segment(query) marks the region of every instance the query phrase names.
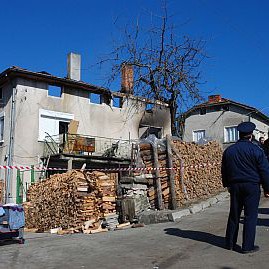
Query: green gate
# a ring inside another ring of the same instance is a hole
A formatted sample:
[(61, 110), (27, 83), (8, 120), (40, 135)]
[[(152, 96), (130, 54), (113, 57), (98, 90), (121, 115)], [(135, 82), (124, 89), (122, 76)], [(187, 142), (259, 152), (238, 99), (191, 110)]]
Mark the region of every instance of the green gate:
[[(21, 171), (20, 169), (17, 169), (17, 174), (16, 199), (16, 203), (18, 204), (22, 204), (23, 202), (24, 197), (26, 197), (27, 192), (28, 188), (27, 181), (24, 187), (24, 174), (25, 170)], [(30, 184), (33, 184), (35, 181), (35, 174), (34, 167), (32, 164), (30, 172)]]

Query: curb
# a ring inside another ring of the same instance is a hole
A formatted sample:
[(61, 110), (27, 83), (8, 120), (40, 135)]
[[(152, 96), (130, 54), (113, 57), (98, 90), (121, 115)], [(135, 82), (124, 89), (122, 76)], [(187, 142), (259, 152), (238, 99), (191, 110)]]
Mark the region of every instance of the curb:
[(139, 222), (143, 223), (147, 225), (151, 224), (167, 222), (174, 222), (180, 220), (182, 217), (197, 213), (202, 211), (209, 207), (218, 203), (229, 199), (229, 194), (226, 190), (226, 192), (222, 192), (218, 194), (215, 196), (203, 201), (196, 203), (191, 204), (188, 208), (184, 208), (175, 210), (150, 211), (146, 211), (141, 213), (138, 218)]

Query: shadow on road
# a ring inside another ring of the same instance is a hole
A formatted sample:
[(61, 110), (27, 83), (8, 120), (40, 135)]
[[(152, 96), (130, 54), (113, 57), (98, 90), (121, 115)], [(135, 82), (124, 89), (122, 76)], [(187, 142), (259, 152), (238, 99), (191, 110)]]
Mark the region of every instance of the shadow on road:
[(257, 226), (268, 226), (269, 228), (269, 208), (259, 208), (258, 211), (259, 214), (268, 215), (268, 218), (258, 218), (257, 222)]
[(163, 230), (167, 233), (165, 234), (167, 234), (180, 237), (194, 240), (207, 243), (221, 248), (225, 248), (225, 238), (220, 236), (214, 235), (206, 232), (187, 230), (183, 230), (176, 228), (168, 228)]
[(269, 208), (259, 208), (258, 211), (259, 214), (265, 214), (269, 215)]
[(269, 226), (269, 219), (266, 219), (258, 218), (257, 222), (257, 226)]
[[(268, 215), (268, 218), (258, 218), (257, 221), (257, 226), (269, 226), (269, 208), (259, 208), (258, 210), (258, 214), (267, 215)], [(243, 224), (244, 224), (244, 216), (241, 216), (240, 219), (240, 223)]]
[(10, 239), (11, 240), (2, 240), (0, 241), (0, 245), (1, 247), (4, 246), (8, 245), (19, 244), (19, 241), (15, 239), (14, 240)]

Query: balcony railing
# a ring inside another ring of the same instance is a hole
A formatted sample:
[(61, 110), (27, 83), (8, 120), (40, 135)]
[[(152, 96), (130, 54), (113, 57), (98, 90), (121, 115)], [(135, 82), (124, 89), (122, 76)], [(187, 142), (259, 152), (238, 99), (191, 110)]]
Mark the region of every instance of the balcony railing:
[(45, 137), (44, 152), (44, 157), (54, 155), (62, 153), (65, 154), (83, 155), (100, 156), (108, 157), (129, 158), (131, 157), (132, 144), (137, 142), (137, 140), (126, 140), (110, 138), (91, 136), (76, 134), (63, 134), (51, 136), (49, 134)]

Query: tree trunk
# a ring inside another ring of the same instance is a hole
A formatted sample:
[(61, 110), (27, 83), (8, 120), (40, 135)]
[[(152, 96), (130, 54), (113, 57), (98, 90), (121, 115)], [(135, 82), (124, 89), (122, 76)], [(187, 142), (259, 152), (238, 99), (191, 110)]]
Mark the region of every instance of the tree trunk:
[(176, 98), (174, 94), (173, 93), (169, 101), (170, 114), (171, 118), (171, 132), (172, 136), (176, 136), (178, 135), (176, 123), (176, 115), (177, 109)]

